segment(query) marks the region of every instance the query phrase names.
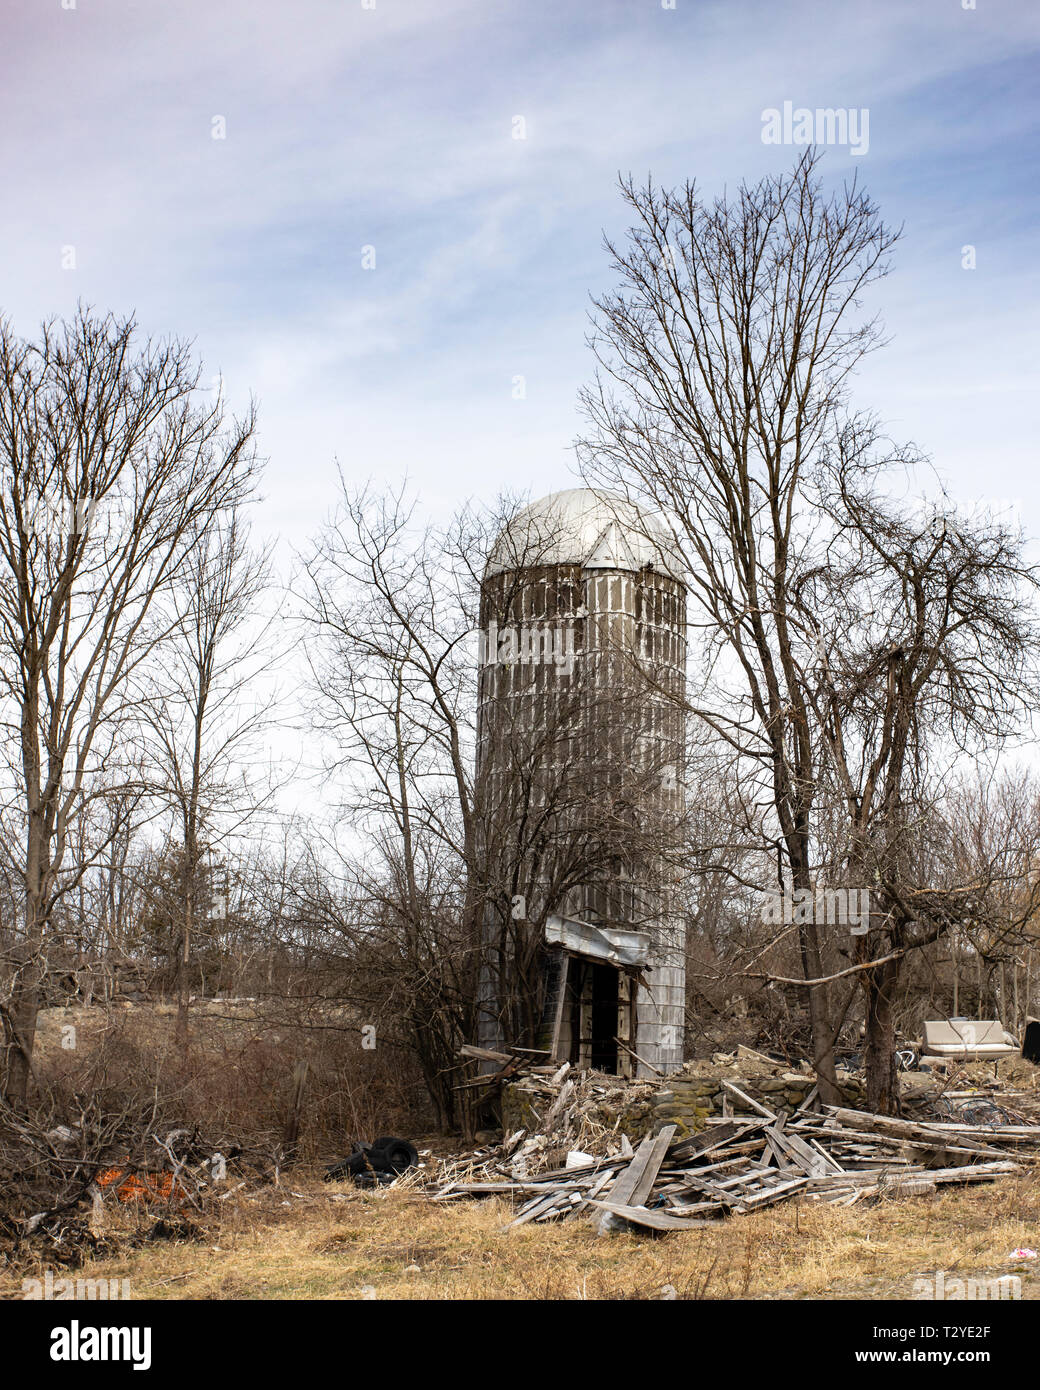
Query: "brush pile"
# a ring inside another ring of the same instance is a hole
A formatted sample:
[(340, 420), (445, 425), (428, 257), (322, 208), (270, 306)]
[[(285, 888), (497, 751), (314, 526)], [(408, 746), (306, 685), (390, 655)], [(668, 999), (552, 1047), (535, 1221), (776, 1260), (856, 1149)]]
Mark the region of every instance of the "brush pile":
[(96, 1097), (82, 1099), (75, 1114), (63, 1120), (23, 1115), (0, 1101), (0, 1271), (42, 1260), (51, 1266), (72, 1268), (111, 1248), (104, 1206), (139, 1212), (142, 1238), (163, 1238), (168, 1226), (174, 1233), (183, 1229), (186, 1214), (200, 1214), (211, 1198), (216, 1201), (247, 1185), (267, 1182), (277, 1175), (278, 1154), (204, 1137), (196, 1127), (179, 1125), (149, 1107), (129, 1104), (108, 1107)]

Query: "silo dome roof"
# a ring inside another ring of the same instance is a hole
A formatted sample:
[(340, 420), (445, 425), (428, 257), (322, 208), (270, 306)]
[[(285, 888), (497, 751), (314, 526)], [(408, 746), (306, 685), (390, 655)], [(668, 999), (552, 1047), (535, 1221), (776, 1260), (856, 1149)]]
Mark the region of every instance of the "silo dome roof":
[(638, 570), (650, 565), (685, 583), (685, 570), (673, 538), (663, 518), (645, 512), (619, 494), (592, 488), (575, 488), (552, 493), (521, 509), (499, 534), (485, 569), (485, 576), (534, 565), (577, 564), (589, 569)]

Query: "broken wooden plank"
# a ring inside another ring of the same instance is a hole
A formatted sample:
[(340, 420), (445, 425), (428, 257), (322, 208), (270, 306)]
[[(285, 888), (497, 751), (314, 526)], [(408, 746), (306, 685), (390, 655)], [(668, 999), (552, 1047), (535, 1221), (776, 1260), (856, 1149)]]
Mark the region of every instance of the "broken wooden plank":
[(630, 1195), (630, 1205), (643, 1205), (661, 1169), (668, 1148), (675, 1135), (677, 1126), (673, 1124), (664, 1126), (655, 1137), (654, 1147), (642, 1172), (639, 1176)]
[(1008, 1143), (1025, 1142), (1035, 1137), (1021, 1131), (1026, 1127), (1009, 1127), (948, 1124), (944, 1122), (925, 1123), (828, 1106), (828, 1111), (841, 1125), (854, 1125), (858, 1130), (915, 1141), (922, 1140), (935, 1146), (941, 1146), (942, 1141), (961, 1139), (980, 1141), (984, 1138), (991, 1144), (1005, 1138)]
[(808, 1177), (802, 1176), (764, 1187), (760, 1190), (742, 1194), (739, 1202), (733, 1209), (735, 1213), (742, 1214), (771, 1205), (805, 1187), (809, 1181)]
[(796, 1116), (809, 1111), (814, 1102), (818, 1102), (819, 1098), (819, 1084), (815, 1083), (802, 1101), (796, 1108), (794, 1113)]
[(599, 1199), (590, 1201), (590, 1205), (603, 1209), (604, 1214), (610, 1219), (623, 1221), (657, 1230), (678, 1231), (715, 1226), (717, 1229), (717, 1223), (711, 1220), (693, 1217), (682, 1217), (674, 1215), (674, 1210), (650, 1209), (640, 1206), (624, 1205)]
[(584, 1199), (574, 1207), (572, 1215), (578, 1215), (589, 1204), (590, 1199), (598, 1195), (606, 1186), (613, 1175), (612, 1171), (608, 1170), (596, 1176), (587, 1190)]
[(775, 1123), (778, 1117), (775, 1113), (753, 1099), (731, 1081), (725, 1080), (722, 1085), (730, 1091), (753, 1110)]
[(554, 1191), (532, 1204), (528, 1204), (513, 1220), (508, 1223), (508, 1227), (514, 1227), (524, 1224), (555, 1205), (560, 1199), (561, 1193)]
[(477, 1060), (493, 1061), (505, 1064), (513, 1060), (512, 1054), (480, 1047), (472, 1044), (462, 1044), (459, 1049), (460, 1055)]
[(832, 1170), (832, 1161), (823, 1154), (814, 1150), (794, 1132), (780, 1131), (774, 1129), (765, 1131), (776, 1146), (787, 1155), (792, 1162), (810, 1177), (821, 1176)]
[[(648, 1194), (663, 1162), (669, 1144), (674, 1136), (677, 1125), (664, 1126), (656, 1136), (648, 1136), (641, 1142), (627, 1168), (623, 1170), (608, 1191), (609, 1199), (616, 1204), (625, 1206), (639, 1205)], [(611, 1228), (612, 1218), (608, 1212), (593, 1218), (599, 1234), (603, 1234)]]

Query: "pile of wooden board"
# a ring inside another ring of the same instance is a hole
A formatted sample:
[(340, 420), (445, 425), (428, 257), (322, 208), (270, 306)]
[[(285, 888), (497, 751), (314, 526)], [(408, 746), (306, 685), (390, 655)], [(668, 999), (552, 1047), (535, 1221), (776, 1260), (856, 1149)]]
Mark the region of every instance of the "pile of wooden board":
[(558, 1065), (545, 1063), (547, 1053), (540, 1050), (512, 1048), (508, 1051), (498, 1051), (468, 1044), (460, 1047), (460, 1056), (466, 1060), (481, 1063), (484, 1069), (478, 1074), (467, 1078), (455, 1085), (454, 1090), (486, 1090), (523, 1075), (530, 1074), (552, 1077), (558, 1070)]
[[(706, 1225), (722, 1217), (752, 1212), (796, 1196), (805, 1201), (850, 1204), (871, 1196), (926, 1193), (941, 1184), (989, 1181), (1021, 1171), (1026, 1164), (1040, 1162), (1040, 1125), (981, 1125), (901, 1120), (809, 1102), (792, 1115), (772, 1112), (732, 1085), (736, 1102), (754, 1113), (709, 1122), (704, 1131), (676, 1142), (676, 1125), (667, 1125), (634, 1148), (623, 1136), (615, 1136), (614, 1151), (598, 1155), (571, 1151), (564, 1164), (538, 1171), (539, 1156), (561, 1152), (543, 1135), (512, 1134), (500, 1148), (480, 1151), (441, 1169), (431, 1195), (440, 1202), (495, 1195), (511, 1200), (516, 1209), (510, 1224), (586, 1217), (602, 1232), (632, 1226), (672, 1232)], [(573, 1088), (563, 1106), (573, 1101)]]

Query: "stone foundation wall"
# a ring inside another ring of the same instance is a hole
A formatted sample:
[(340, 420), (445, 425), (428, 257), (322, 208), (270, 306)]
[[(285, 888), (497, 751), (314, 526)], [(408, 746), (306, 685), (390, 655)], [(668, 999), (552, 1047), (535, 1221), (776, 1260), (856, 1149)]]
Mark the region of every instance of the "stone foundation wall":
[[(803, 1103), (815, 1083), (815, 1076), (789, 1073), (773, 1076), (753, 1075), (743, 1076), (726, 1068), (715, 1073), (669, 1078), (666, 1087), (655, 1094), (651, 1102), (654, 1132), (665, 1124), (676, 1123), (680, 1137), (702, 1128), (707, 1117), (723, 1115), (727, 1098), (730, 1113), (747, 1113), (749, 1108), (724, 1087), (723, 1081), (730, 1081), (752, 1098), (774, 1112), (784, 1109), (793, 1110)], [(851, 1109), (861, 1107), (864, 1097), (863, 1082), (857, 1077), (839, 1072), (838, 1077), (843, 1100)]]

